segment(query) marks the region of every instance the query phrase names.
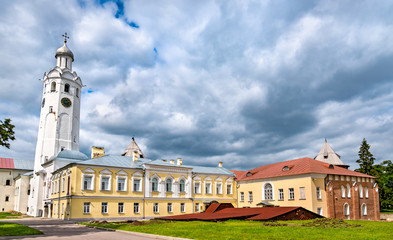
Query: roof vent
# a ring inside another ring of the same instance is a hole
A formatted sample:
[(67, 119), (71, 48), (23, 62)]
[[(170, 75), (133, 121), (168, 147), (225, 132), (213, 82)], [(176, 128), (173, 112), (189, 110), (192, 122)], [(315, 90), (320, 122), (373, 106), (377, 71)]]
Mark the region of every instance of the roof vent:
[(289, 166), (284, 166), (282, 169), (282, 171), (289, 171), (290, 170)]
[(251, 172), (247, 172), (246, 176), (248, 177), (253, 175), (252, 174)]
[(334, 169), (334, 165), (332, 164), (330, 164), (329, 167), (329, 169)]

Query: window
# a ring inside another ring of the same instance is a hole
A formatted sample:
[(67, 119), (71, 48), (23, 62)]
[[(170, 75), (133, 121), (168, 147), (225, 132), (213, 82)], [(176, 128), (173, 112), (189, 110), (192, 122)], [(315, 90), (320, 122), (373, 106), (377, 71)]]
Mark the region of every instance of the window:
[(346, 203), (344, 205), (344, 215), (349, 217), (350, 213), (349, 205), (350, 204)]
[(69, 174), (68, 176), (67, 180), (68, 178), (67, 185), (67, 195), (69, 195), (71, 191), (71, 177)]
[(126, 179), (124, 178), (118, 178), (117, 181), (117, 191), (126, 191), (125, 185), (126, 181)]
[(89, 214), (90, 212), (90, 202), (84, 202), (83, 213), (85, 214)]
[(362, 198), (363, 198), (363, 189), (362, 185), (359, 185), (359, 197)]
[(152, 181), (152, 191), (154, 192), (158, 191), (158, 182), (157, 178), (153, 178)]
[(222, 183), (216, 183), (216, 194), (222, 194)]
[(243, 202), (244, 202), (244, 192), (240, 192), (240, 201)]
[(172, 203), (167, 203), (167, 211), (168, 213), (172, 213)]
[(141, 191), (141, 183), (140, 185), (141, 180), (139, 179), (134, 179), (133, 182), (133, 191), (136, 192)]
[(184, 180), (180, 180), (179, 185), (179, 189), (181, 193), (184, 193), (185, 191), (185, 181)]
[(199, 194), (200, 194), (200, 182), (195, 182), (194, 185), (194, 193)]
[(139, 213), (139, 203), (134, 203), (134, 213)]
[(102, 208), (101, 209), (102, 213), (108, 213), (108, 203), (106, 202), (102, 202)]
[(289, 200), (294, 200), (294, 188), (289, 188)]
[(362, 214), (362, 216), (367, 216), (367, 205), (364, 203), (363, 203), (361, 208)]
[(110, 178), (108, 177), (102, 177), (101, 180), (101, 190), (105, 190), (106, 191), (110, 190), (109, 186), (111, 185), (109, 185), (110, 181)]
[(343, 186), (341, 186), (341, 197), (344, 198), (346, 197), (345, 187)]
[(347, 184), (347, 197), (350, 198), (351, 198), (351, 188), (350, 184)]
[(8, 202), (9, 200), (9, 196), (5, 196), (5, 201)]
[(83, 182), (83, 190), (90, 190), (94, 189), (92, 187), (92, 176), (84, 176), (83, 179), (84, 179)]
[(199, 212), (199, 203), (195, 203), (195, 212)]
[(172, 180), (171, 179), (167, 179), (166, 182), (166, 186), (165, 184), (166, 188), (166, 192), (172, 192)]
[(321, 209), (324, 209), (320, 207), (318, 208), (317, 209), (317, 214), (319, 215), (323, 215), (323, 210)]
[[(52, 113), (53, 111), (53, 106), (49, 106), (49, 113)], [(47, 162), (47, 156), (45, 159), (45, 162)]]
[(284, 190), (282, 189), (277, 190), (279, 191), (279, 200), (284, 200)]
[(159, 213), (159, 204), (158, 203), (154, 203), (153, 206), (153, 212), (155, 213)]
[(64, 215), (64, 203), (62, 203), (61, 214), (62, 215)]
[(64, 92), (67, 92), (68, 94), (70, 87), (70, 85), (69, 84), (65, 84), (64, 88)]
[(123, 202), (119, 202), (118, 205), (118, 213), (124, 213), (124, 203)]
[(56, 82), (52, 82), (51, 85), (51, 92), (55, 92), (56, 90)]
[(306, 199), (305, 188), (306, 187), (299, 187), (299, 199), (301, 200), (305, 200)]
[(364, 189), (365, 198), (368, 198), (369, 196), (368, 192), (368, 188), (366, 186)]
[(248, 193), (248, 198), (249, 200), (247, 201), (252, 202), (253, 200), (253, 193), (254, 192), (250, 191)]
[(264, 187), (264, 199), (267, 200), (273, 200), (273, 189), (271, 184), (270, 183), (266, 183)]
[(63, 177), (62, 180), (62, 192), (66, 191), (65, 190), (65, 177)]
[(205, 193), (207, 194), (211, 194), (211, 183), (205, 183)]
[(79, 97), (79, 88), (76, 88), (76, 93), (75, 91), (76, 97)]
[(6, 184), (4, 185), (9, 186), (11, 185), (11, 181), (12, 180), (8, 179), (6, 180)]
[(180, 206), (180, 212), (184, 213), (185, 211), (185, 203), (181, 203)]
[(321, 194), (321, 189), (322, 188), (318, 187), (316, 189), (317, 198), (318, 200), (322, 199)]
[(227, 194), (232, 194), (232, 183), (227, 183)]

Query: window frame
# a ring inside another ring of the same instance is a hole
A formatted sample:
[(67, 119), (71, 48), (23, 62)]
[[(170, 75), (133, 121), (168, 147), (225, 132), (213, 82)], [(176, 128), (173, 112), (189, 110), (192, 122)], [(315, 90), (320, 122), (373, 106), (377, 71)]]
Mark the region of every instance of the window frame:
[[(111, 176), (109, 175), (100, 175), (100, 191), (111, 191)], [(106, 182), (104, 180), (104, 179), (108, 179), (108, 181)], [(103, 187), (105, 186), (108, 187), (104, 189)], [(103, 185), (105, 183), (108, 183), (106, 184), (108, 185)]]
[(159, 213), (159, 203), (153, 203), (153, 213)]
[(223, 186), (222, 182), (216, 182), (216, 194), (218, 195), (222, 195), (222, 186)]
[(179, 182), (179, 192), (181, 193), (185, 193), (186, 191), (185, 190), (185, 186), (186, 184), (184, 179), (180, 179)]
[(167, 212), (169, 213), (173, 213), (173, 203), (169, 202), (168, 204), (167, 202)]
[(91, 203), (89, 202), (84, 202), (83, 207), (83, 214), (90, 214), (90, 209)]
[(288, 198), (289, 196), (288, 200), (295, 200), (295, 197), (294, 188), (288, 188), (288, 193), (289, 191)]
[(104, 214), (108, 214), (108, 202), (102, 202), (101, 205), (101, 213)]
[(248, 191), (248, 202), (253, 202), (253, 192), (252, 191)]
[(233, 183), (231, 182), (227, 182), (226, 185), (226, 194), (229, 195), (233, 195)]
[(118, 213), (123, 214), (124, 214), (124, 202), (119, 202), (118, 205)]
[(282, 201), (283, 201), (285, 197), (284, 190), (285, 189), (278, 189), (279, 195), (279, 199), (277, 200)]
[(185, 213), (186, 212), (186, 208), (185, 203), (180, 203), (180, 211), (181, 213)]
[(321, 187), (316, 187), (316, 190), (317, 200), (321, 200), (322, 198)]
[[(127, 192), (127, 176), (117, 176), (116, 179), (116, 191), (121, 192)], [(119, 185), (121, 184), (120, 180), (123, 181), (123, 185)], [(122, 186), (122, 188), (119, 188), (119, 186)]]
[(211, 195), (212, 193), (212, 182), (208, 181), (210, 182), (205, 182), (205, 194), (207, 194)]
[(135, 202), (134, 203), (134, 208), (133, 212), (136, 214), (139, 214), (140, 212), (140, 204)]
[(299, 200), (306, 200), (306, 191), (305, 187), (299, 187)]
[(199, 203), (195, 203), (194, 209), (196, 213), (197, 211), (197, 213), (200, 212), (200, 204)]
[(169, 178), (168, 177), (165, 181), (165, 192), (168, 193), (172, 193), (173, 191), (173, 179)]
[(244, 192), (240, 192), (240, 202), (244, 202)]
[[(201, 194), (201, 181), (194, 181), (194, 194)], [(198, 189), (197, 187), (198, 185)]]
[(271, 182), (267, 182), (263, 184), (263, 200), (268, 201), (274, 201), (274, 188), (272, 183)]
[(141, 192), (142, 190), (142, 179), (140, 178), (133, 178), (133, 182), (132, 189), (133, 192)]

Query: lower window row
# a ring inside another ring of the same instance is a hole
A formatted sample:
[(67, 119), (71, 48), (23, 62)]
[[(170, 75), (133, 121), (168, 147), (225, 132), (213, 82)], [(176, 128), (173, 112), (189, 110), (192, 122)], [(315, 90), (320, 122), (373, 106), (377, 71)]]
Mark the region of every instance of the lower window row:
[[(91, 203), (89, 202), (84, 202), (83, 213), (86, 214), (90, 214), (91, 210)], [(108, 202), (102, 202), (101, 205), (101, 213), (107, 214), (108, 212)], [(140, 213), (140, 204), (138, 203), (134, 203), (133, 206), (133, 212), (136, 213)], [(119, 202), (118, 205), (118, 213), (124, 213), (124, 204), (123, 202)], [(167, 211), (168, 213), (172, 213), (173, 211), (173, 203), (167, 203)], [(155, 213), (159, 213), (159, 203), (154, 203), (153, 206), (153, 212)], [(185, 203), (180, 203), (180, 212), (182, 212), (182, 213), (186, 211), (185, 207)]]

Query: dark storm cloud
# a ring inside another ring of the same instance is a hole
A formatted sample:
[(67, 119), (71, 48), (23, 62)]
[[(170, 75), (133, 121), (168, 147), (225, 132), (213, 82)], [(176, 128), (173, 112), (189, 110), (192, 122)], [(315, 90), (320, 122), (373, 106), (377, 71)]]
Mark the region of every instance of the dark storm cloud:
[(11, 117), (16, 123), (17, 140), (10, 150), (0, 149), (1, 156), (33, 158), (35, 145), (34, 138), (38, 128), (42, 83), (37, 80), (55, 64), (54, 53), (62, 43), (61, 34), (66, 31), (71, 35), (68, 45), (75, 54), (74, 69), (87, 87), (83, 90), (81, 116), (81, 151), (89, 155), (91, 145), (104, 146), (108, 154), (121, 154), (134, 136), (147, 157), (169, 159), (184, 157), (184, 163), (213, 166), (222, 160), (227, 168), (250, 169), (263, 164), (303, 157), (314, 157), (322, 146), (325, 136), (346, 163), (355, 168), (358, 148), (363, 137), (367, 138), (377, 159), (390, 159), (392, 155), (389, 145), (393, 134), (393, 85), (392, 81), (393, 45), (392, 5), (388, 2), (346, 1), (304, 1), (300, 2), (282, 1), (255, 2), (239, 1), (163, 1), (158, 4), (142, 1), (79, 1), (68, 1), (66, 12), (61, 1), (2, 3), (0, 10), (0, 75), (1, 87), (0, 118)]

